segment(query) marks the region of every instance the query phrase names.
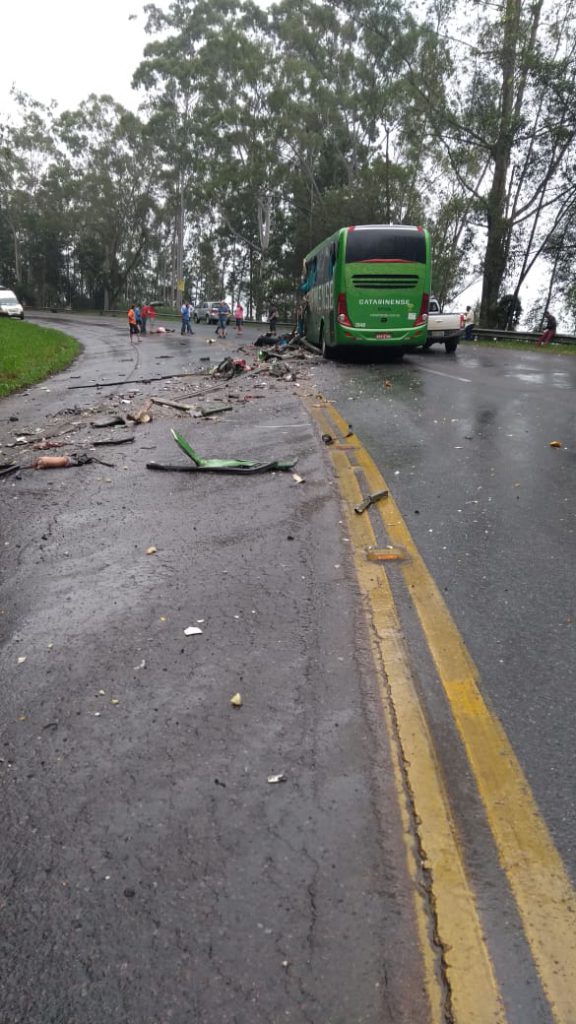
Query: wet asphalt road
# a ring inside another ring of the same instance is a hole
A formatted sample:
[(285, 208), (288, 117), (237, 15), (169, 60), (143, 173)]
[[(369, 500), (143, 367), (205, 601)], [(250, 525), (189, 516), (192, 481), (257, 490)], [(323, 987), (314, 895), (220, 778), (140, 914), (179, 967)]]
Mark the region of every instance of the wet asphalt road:
[[(443, 595), (480, 672), (482, 691), (504, 726), (571, 877), (576, 883), (576, 646), (576, 359), (528, 350), (524, 352), (469, 345), (450, 358), (438, 349), (408, 357), (399, 365), (323, 366), (318, 381), (327, 397), (334, 399), (378, 464)], [(458, 758), (447, 711), (435, 694), (429, 665), (420, 657), (415, 629), (407, 619), (405, 627), (414, 636), (413, 655), (420, 673), (422, 693), (436, 726), (440, 752), (453, 791), (460, 794), (460, 815), (471, 845), (478, 842), (477, 808), (466, 784), (466, 771)], [(551, 440), (561, 440), (561, 450), (548, 446)]]
[[(196, 421), (184, 431), (207, 454), (298, 455), (304, 488), (287, 478), (240, 480), (170, 478), (144, 470), (147, 459), (176, 458), (167, 430), (184, 422), (160, 411), (127, 449), (101, 449), (117, 468), (92, 467), (1, 484), (4, 585), (0, 605), (3, 726), (0, 760), (6, 838), (0, 858), (3, 900), (1, 1024), (166, 1024), (301, 1024), (428, 1024), (399, 819), (365, 630), (328, 465), (299, 399), (312, 382), (341, 409), (379, 466), (479, 668), (482, 692), (502, 722), (566, 866), (576, 881), (574, 584), (575, 360), (546, 353), (500, 351), (471, 346), (450, 357), (434, 349), (392, 365), (312, 364), (302, 373), (301, 386), (249, 387), (252, 399), (216, 421)], [(202, 326), (191, 340), (172, 334), (130, 348), (121, 324), (62, 319), (87, 347), (78, 363), (58, 377), (0, 405), (0, 441), (36, 424), (58, 426), (115, 408), (122, 397), (138, 405), (148, 393), (187, 398), (191, 383), (131, 385), (140, 376), (183, 372), (237, 352), (237, 339), (207, 346), (213, 332)], [(398, 587), (396, 597), (416, 676), (457, 819), (512, 1024), (549, 1024), (550, 1016), (532, 968), (515, 907), (501, 879), (472, 778), (413, 616)], [(68, 391), (71, 384), (124, 379), (111, 389)], [(184, 639), (182, 628), (200, 619), (205, 635)], [(271, 787), (263, 781), (272, 771), (287, 771), (287, 783)], [(246, 699), (242, 711), (232, 713), (228, 701), (237, 689)], [(159, 546), (154, 559), (142, 555), (149, 543)]]
[[(208, 400), (234, 405), (233, 411), (213, 420), (192, 420), (156, 407), (153, 423), (136, 428), (134, 443), (97, 451), (113, 468), (96, 465), (50, 473), (32, 471), (2, 481), (0, 631), (2, 845), (0, 849), (0, 1022), (6, 1024), (419, 1024), (427, 1019), (414, 919), (414, 897), (367, 634), (325, 451), (300, 401), (309, 372), (304, 366), (297, 384), (239, 381)], [(131, 384), (144, 374), (183, 372), (236, 351), (236, 339), (209, 346), (204, 326), (192, 339), (170, 334), (130, 347), (124, 326), (112, 321), (50, 320), (80, 337), (86, 349), (73, 368), (0, 404), (0, 449), (27, 462), (37, 454), (4, 446), (25, 431), (69, 436), (69, 452), (95, 433), (88, 423), (103, 414), (137, 408), (150, 393), (188, 400), (193, 382)], [(295, 455), (306, 485), (295, 484), (290, 474), (243, 478), (152, 473), (146, 461), (182, 461), (168, 433), (176, 425), (204, 454), (269, 457)], [(68, 390), (76, 384), (121, 379), (126, 383), (109, 389)], [(202, 635), (185, 637), (184, 628), (201, 623)], [(285, 784), (267, 784), (270, 774), (286, 773)], [(239, 690), (245, 704), (231, 709), (230, 697)]]

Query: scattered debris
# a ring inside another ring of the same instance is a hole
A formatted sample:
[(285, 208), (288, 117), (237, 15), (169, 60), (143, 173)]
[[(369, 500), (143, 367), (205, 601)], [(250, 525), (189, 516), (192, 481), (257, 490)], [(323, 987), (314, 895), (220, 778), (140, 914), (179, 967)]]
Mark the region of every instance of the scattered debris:
[(184, 631), (185, 636), (197, 635), (202, 634), (203, 630), (196, 626), (188, 626)]
[(205, 409), (184, 403), (180, 403), (161, 398), (153, 398), (150, 400), (156, 404), (173, 408), (188, 413), (195, 418), (202, 418), (214, 416), (224, 412), (232, 411), (233, 406), (225, 406), (217, 408)]
[(27, 656), (19, 656), (17, 660), (17, 664), (19, 665), (24, 663), (27, 659)]
[(35, 464), (35, 468), (41, 470), (61, 468), (66, 468), (75, 465), (71, 457), (72, 456), (65, 455), (63, 456), (42, 456), (37, 459)]
[(109, 468), (114, 468), (114, 464), (111, 464), (99, 459), (95, 456), (91, 456), (86, 453), (79, 453), (79, 454), (60, 456), (40, 456), (33, 465), (25, 468), (33, 468), (42, 470), (60, 468), (78, 467), (96, 462)]
[(239, 708), (241, 707), (243, 703), (242, 698), (240, 693), (236, 693), (230, 700), (230, 704), (234, 707)]
[(384, 387), (387, 388), (392, 388), (393, 386), (392, 382), (388, 379), (385, 379), (384, 382)]
[(101, 446), (120, 445), (134, 442), (135, 439), (133, 433), (125, 436), (104, 439), (100, 439), (92, 441), (92, 446)]
[(143, 658), (139, 665), (135, 666), (132, 671), (138, 671), (146, 668), (146, 660), (144, 659)]
[(175, 441), (192, 462), (194, 465), (167, 465), (154, 462), (146, 464), (149, 469), (193, 472), (210, 471), (246, 474), (275, 470), (291, 470), (296, 462), (296, 458), (285, 460), (274, 460), (267, 463), (260, 463), (252, 461), (232, 459), (206, 459), (199, 455), (182, 436), (172, 429), (171, 433)]
[(278, 359), (268, 362), (268, 367), (270, 375), (279, 378), (290, 376), (287, 365), (282, 361)]
[(63, 447), (68, 443), (65, 441), (61, 441), (50, 439), (44, 439), (37, 443), (32, 446), (33, 450), (47, 450)]
[(158, 405), (165, 406), (189, 413), (194, 413), (195, 407), (188, 404), (180, 403), (170, 400), (162, 398), (152, 397), (151, 402)]
[(282, 774), (272, 775), (267, 778), (267, 782), (270, 784), (276, 784), (286, 782), (287, 778), (285, 774), (281, 773)]
[(334, 439), (330, 434), (326, 433), (325, 433), (321, 435), (322, 442), (323, 441), (326, 445), (330, 445), (334, 443)]
[(390, 548), (383, 549), (371, 549), (367, 551), (367, 559), (372, 562), (394, 561), (403, 560), (406, 556), (404, 551), (399, 549)]
[(295, 473), (291, 475), (293, 479), (297, 484), (301, 484), (305, 482), (304, 478), (302, 478), (299, 474)]
[(150, 411), (151, 400), (148, 400), (140, 409), (133, 413), (128, 413), (127, 419), (137, 424), (145, 424), (151, 422), (152, 418)]
[(155, 546), (151, 546), (146, 549), (146, 554), (148, 555), (152, 555), (156, 553), (157, 553), (157, 549)]
[(111, 416), (106, 419), (100, 420), (92, 421), (90, 425), (95, 428), (108, 428), (119, 425), (126, 425), (126, 420), (121, 416)]
[(555, 448), (562, 448), (563, 446), (562, 442), (558, 440), (554, 440), (550, 442), (549, 441), (549, 446)]
[(246, 372), (249, 369), (245, 359), (233, 359), (230, 357), (226, 357), (211, 370), (211, 375), (228, 380), (239, 374)]
[(382, 499), (388, 497), (389, 493), (388, 490), (383, 490), (369, 495), (353, 508), (356, 514), (361, 514), (372, 505)]

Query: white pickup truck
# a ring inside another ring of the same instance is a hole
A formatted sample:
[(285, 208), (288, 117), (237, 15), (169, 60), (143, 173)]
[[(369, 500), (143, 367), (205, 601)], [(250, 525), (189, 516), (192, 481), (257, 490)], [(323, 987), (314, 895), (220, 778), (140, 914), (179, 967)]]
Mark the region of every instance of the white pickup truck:
[(438, 301), (430, 297), (428, 311), (428, 324), (427, 339), (423, 347), (428, 348), (435, 342), (444, 343), (447, 353), (453, 353), (456, 349), (464, 331), (464, 313), (446, 313), (441, 311)]

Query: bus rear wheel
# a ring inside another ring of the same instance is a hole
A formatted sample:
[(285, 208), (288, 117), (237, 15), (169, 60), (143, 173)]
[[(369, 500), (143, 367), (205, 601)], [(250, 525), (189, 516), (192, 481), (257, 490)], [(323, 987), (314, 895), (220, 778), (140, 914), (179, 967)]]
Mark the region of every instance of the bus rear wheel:
[(324, 325), (323, 323), (320, 329), (319, 345), (323, 359), (330, 360), (334, 359), (334, 353), (333, 349), (329, 348), (326, 343), (326, 339), (325, 334)]

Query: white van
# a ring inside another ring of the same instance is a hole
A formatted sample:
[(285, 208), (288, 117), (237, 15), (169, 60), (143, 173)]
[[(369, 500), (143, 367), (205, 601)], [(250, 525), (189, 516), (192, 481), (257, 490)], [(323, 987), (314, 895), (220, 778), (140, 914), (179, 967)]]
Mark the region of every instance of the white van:
[(17, 317), (24, 320), (24, 311), (23, 307), (19, 302), (14, 292), (1, 286), (0, 287), (0, 316)]

